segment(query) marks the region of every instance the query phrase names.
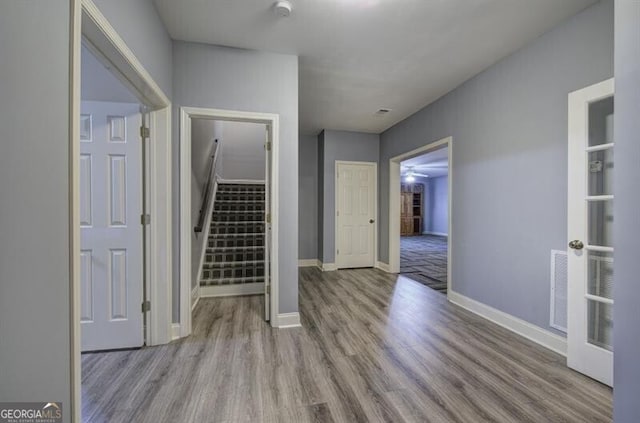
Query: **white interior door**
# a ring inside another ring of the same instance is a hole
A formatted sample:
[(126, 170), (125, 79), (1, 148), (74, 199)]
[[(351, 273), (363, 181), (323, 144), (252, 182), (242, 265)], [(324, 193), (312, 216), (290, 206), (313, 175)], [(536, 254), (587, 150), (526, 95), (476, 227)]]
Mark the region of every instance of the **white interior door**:
[(614, 85), (613, 80), (609, 80), (569, 94), (569, 126), (568, 235), (569, 239), (568, 264), (568, 366), (608, 385), (613, 386), (613, 345), (612, 341), (613, 325), (613, 245), (612, 241), (613, 205), (612, 181), (614, 140), (613, 135), (613, 101)]
[(139, 105), (103, 102), (83, 102), (81, 114), (80, 199), (81, 234), (81, 342), (83, 351), (136, 347), (143, 345), (142, 295), (142, 241), (141, 214), (142, 204), (140, 118)]
[(336, 263), (338, 268), (348, 268), (371, 267), (375, 266), (376, 218), (376, 164), (365, 162), (342, 162), (336, 161), (336, 191), (337, 195), (336, 206)]
[(264, 271), (264, 284), (265, 320), (269, 322), (270, 318), (271, 272), (270, 264), (271, 254), (271, 240), (272, 236), (271, 227), (271, 172), (272, 165), (271, 160), (272, 156), (271, 151), (271, 127), (267, 126), (266, 132), (265, 149), (265, 239), (264, 258), (265, 262)]

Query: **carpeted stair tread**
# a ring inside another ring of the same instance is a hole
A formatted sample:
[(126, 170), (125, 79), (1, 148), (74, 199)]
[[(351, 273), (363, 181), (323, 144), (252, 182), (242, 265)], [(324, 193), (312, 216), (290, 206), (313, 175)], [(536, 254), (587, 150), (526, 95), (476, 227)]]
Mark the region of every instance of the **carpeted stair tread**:
[(200, 285), (205, 286), (241, 284), (245, 283), (264, 282), (265, 261), (265, 199), (266, 195), (264, 185), (254, 184), (220, 184), (217, 188), (210, 223), (210, 232), (207, 241)]

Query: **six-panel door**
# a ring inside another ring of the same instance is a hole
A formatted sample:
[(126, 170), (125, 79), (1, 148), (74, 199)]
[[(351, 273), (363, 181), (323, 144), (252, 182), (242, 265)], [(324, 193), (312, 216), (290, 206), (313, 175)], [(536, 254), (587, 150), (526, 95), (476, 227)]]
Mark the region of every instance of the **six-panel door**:
[(81, 278), (81, 343), (83, 351), (138, 347), (143, 344), (142, 297), (142, 231), (140, 218), (142, 197), (141, 180), (141, 143), (139, 132), (141, 121), (138, 105), (104, 102), (83, 102), (81, 113), (80, 198), (81, 248), (80, 258)]

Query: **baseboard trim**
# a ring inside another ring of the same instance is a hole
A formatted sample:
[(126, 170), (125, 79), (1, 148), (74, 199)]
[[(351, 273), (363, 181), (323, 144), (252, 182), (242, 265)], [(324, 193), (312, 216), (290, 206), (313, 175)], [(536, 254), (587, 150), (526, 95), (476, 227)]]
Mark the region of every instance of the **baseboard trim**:
[(179, 323), (172, 323), (171, 328), (171, 341), (173, 341), (179, 339), (181, 336), (181, 328)]
[(297, 311), (292, 313), (281, 313), (277, 315), (276, 319), (277, 319), (275, 327), (280, 329), (289, 328), (301, 327), (300, 315)]
[(321, 265), (319, 260), (315, 259), (302, 259), (298, 260), (298, 267), (317, 267), (321, 268)]
[(319, 262), (319, 266), (322, 271), (334, 271), (338, 270), (338, 267), (336, 263), (325, 263)]
[(439, 236), (448, 237), (448, 234), (446, 233), (435, 232), (427, 231), (422, 233), (424, 235), (434, 235)]
[(191, 295), (191, 302), (192, 306), (191, 309), (193, 311), (198, 303), (200, 298), (199, 291), (199, 286), (195, 286), (192, 290)]
[(379, 261), (377, 261), (375, 267), (387, 273), (392, 273), (390, 270), (389, 264)]
[(260, 184), (265, 184), (265, 180), (261, 180), (229, 179), (219, 179), (218, 183), (227, 184), (241, 184), (245, 185)]
[(200, 298), (215, 297), (237, 296), (246, 295), (264, 294), (264, 282), (259, 282), (257, 283), (236, 284), (230, 285), (202, 286), (200, 288)]
[(567, 340), (562, 337), (523, 320), (472, 299), (453, 291), (449, 290), (448, 295), (448, 300), (452, 303), (461, 307), (500, 326), (505, 328), (561, 355), (566, 356), (567, 352)]

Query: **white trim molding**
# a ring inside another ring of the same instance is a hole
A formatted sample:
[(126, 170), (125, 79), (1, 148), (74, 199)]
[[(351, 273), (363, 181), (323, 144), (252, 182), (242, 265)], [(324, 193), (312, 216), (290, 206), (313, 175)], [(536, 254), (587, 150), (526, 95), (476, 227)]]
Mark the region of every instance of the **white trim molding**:
[(80, 375), (81, 369), (80, 346), (80, 287), (79, 254), (80, 250), (79, 187), (78, 159), (80, 142), (79, 126), (80, 104), (81, 44), (85, 45), (139, 100), (144, 105), (150, 109), (149, 124), (150, 131), (147, 173), (149, 177), (147, 187), (149, 212), (152, 217), (148, 237), (148, 298), (152, 305), (145, 334), (147, 346), (169, 343), (172, 336), (172, 286), (172, 282), (171, 196), (166, 194), (171, 192), (171, 104), (169, 99), (92, 0), (72, 0), (70, 12), (70, 79), (71, 117), (69, 169), (70, 215), (70, 263), (72, 296), (70, 305), (71, 327), (70, 345), (72, 349), (70, 367), (72, 397), (70, 407), (71, 421), (80, 421), (81, 400)]
[(456, 292), (448, 290), (448, 300), (452, 303), (513, 332), (544, 347), (564, 356), (567, 355), (567, 339), (523, 320), (465, 296)]
[(275, 324), (274, 326), (282, 329), (289, 328), (302, 327), (300, 319), (300, 315), (299, 312), (293, 312), (291, 313), (282, 313), (277, 315)]
[(401, 162), (405, 160), (429, 153), (436, 150), (447, 148), (448, 152), (448, 229), (447, 242), (448, 246), (447, 257), (447, 286), (448, 292), (452, 292), (452, 283), (451, 279), (452, 271), (453, 244), (452, 240), (453, 236), (453, 209), (452, 205), (453, 189), (453, 138), (450, 136), (394, 157), (389, 160), (389, 173), (388, 236), (389, 249), (388, 256), (389, 261), (388, 265), (390, 273), (399, 273), (400, 269), (400, 218)]
[(299, 259), (298, 262), (298, 267), (316, 267), (321, 268), (321, 264), (319, 260), (317, 259)]
[(170, 106), (170, 100), (154, 80), (149, 73), (95, 4), (93, 0), (81, 0), (82, 6), (82, 18), (81, 27), (83, 38), (89, 42), (85, 44), (99, 61), (113, 70), (113, 74), (145, 105), (158, 109)]
[(191, 304), (192, 302), (191, 311), (193, 311), (194, 310), (201, 297), (200, 292), (200, 287), (201, 286), (197, 285), (192, 289), (191, 296)]
[(320, 261), (319, 262), (319, 266), (322, 271), (334, 271), (338, 270), (337, 264), (335, 263), (324, 263)]
[(381, 261), (377, 261), (375, 267), (387, 273), (392, 273), (390, 269), (389, 264), (386, 263)]
[(232, 184), (253, 185), (258, 185), (265, 184), (265, 180), (242, 179), (226, 179), (220, 178), (218, 183), (225, 184)]
[(180, 338), (180, 332), (181, 332), (179, 323), (172, 323), (171, 326), (171, 342)]
[(225, 285), (200, 286), (200, 298), (236, 296), (264, 294), (264, 282), (258, 282), (254, 283), (249, 283)]

